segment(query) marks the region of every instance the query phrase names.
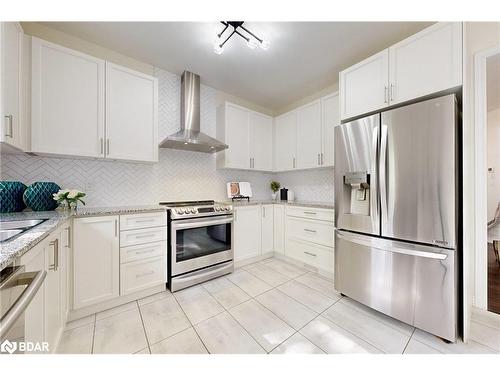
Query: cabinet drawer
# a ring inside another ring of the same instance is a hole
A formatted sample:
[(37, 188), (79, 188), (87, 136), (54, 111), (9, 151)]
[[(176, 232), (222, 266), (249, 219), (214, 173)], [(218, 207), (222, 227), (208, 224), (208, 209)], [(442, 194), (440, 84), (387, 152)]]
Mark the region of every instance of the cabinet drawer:
[(151, 212), (153, 213), (136, 214), (124, 215), (120, 215), (120, 230), (128, 230), (145, 228), (161, 226), (166, 226), (166, 212)]
[(296, 217), (312, 219), (333, 222), (334, 214), (333, 209), (325, 209), (315, 208), (296, 206), (287, 206), (286, 208), (287, 216), (291, 216)]
[(315, 220), (303, 219), (302, 218), (288, 217), (286, 225), (287, 236), (331, 247), (334, 247), (334, 234), (333, 223)]
[(167, 252), (166, 241), (157, 242), (146, 244), (136, 245), (125, 247), (120, 247), (120, 263), (127, 263), (127, 262), (140, 260), (158, 256), (165, 256)]
[(334, 266), (334, 262), (332, 249), (327, 247), (307, 242), (289, 238), (286, 245), (285, 255), (295, 259), (306, 264), (328, 272), (333, 274)]
[(122, 264), (120, 267), (120, 295), (125, 295), (158, 285), (166, 282), (166, 273), (165, 256), (161, 256), (154, 258)]
[(125, 231), (120, 231), (120, 246), (122, 247), (141, 244), (149, 243), (166, 240), (166, 227), (156, 227), (154, 228), (149, 228), (133, 230)]

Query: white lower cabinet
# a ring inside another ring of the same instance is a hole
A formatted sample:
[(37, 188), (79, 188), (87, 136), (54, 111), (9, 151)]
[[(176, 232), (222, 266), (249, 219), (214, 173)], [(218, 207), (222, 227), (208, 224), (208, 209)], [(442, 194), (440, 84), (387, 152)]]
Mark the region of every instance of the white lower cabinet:
[(20, 264), (24, 265), (27, 272), (33, 272), (43, 270), (47, 272), (44, 284), (29, 305), (25, 313), (25, 340), (31, 342), (47, 342), (49, 346), (49, 351), (53, 352), (56, 350), (66, 322), (68, 302), (68, 260), (70, 245), (68, 238), (70, 225), (69, 221), (21, 257)]
[(276, 204), (278, 205), (274, 205), (274, 237), (273, 236), (274, 242), (274, 252), (283, 256), (285, 252), (285, 209), (284, 205), (280, 205)]
[(261, 255), (261, 209), (260, 205), (251, 205), (253, 206), (235, 207), (234, 214), (234, 257), (235, 261), (240, 261)]
[(274, 214), (273, 216), (274, 209), (274, 205), (272, 204), (261, 205), (261, 253), (263, 254), (272, 253), (274, 250)]
[(306, 241), (304, 241), (289, 237), (287, 241), (286, 255), (300, 262), (330, 273), (333, 273), (333, 249), (330, 247), (320, 245)]
[(84, 218), (78, 218), (74, 220), (73, 272), (73, 308), (77, 309), (115, 298), (119, 296), (119, 242), (118, 223), (119, 217), (115, 215)]
[(149, 258), (120, 265), (120, 294), (125, 295), (133, 293), (165, 282), (166, 280), (165, 256), (159, 256), (161, 257)]

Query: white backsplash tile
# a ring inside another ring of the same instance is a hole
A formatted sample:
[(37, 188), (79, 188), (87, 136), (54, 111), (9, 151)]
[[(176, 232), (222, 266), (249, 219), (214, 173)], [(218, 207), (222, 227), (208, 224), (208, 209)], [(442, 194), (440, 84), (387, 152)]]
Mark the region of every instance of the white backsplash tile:
[[(333, 202), (333, 169), (289, 172), (273, 174), (249, 171), (217, 170), (215, 155), (180, 150), (160, 149), (158, 164), (144, 164), (113, 161), (32, 156), (24, 154), (1, 154), (0, 179), (21, 181), (27, 185), (36, 181), (54, 181), (63, 188), (75, 188), (87, 192), (86, 203), (90, 206), (135, 205), (156, 203), (162, 200), (211, 199), (222, 200), (226, 199), (226, 181), (249, 181), (252, 185), (254, 199), (269, 199), (271, 195), (269, 184), (271, 180), (279, 180), (282, 186), (294, 190), (297, 200)], [(155, 74), (159, 79), (159, 141), (180, 129), (180, 77), (164, 70), (156, 69)], [(216, 106), (217, 90), (201, 84), (201, 130), (211, 136), (216, 137)]]

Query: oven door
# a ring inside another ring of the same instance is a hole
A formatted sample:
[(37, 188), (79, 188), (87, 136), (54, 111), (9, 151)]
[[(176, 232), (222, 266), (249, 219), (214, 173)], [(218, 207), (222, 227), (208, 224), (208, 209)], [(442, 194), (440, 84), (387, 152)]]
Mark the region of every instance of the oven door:
[(171, 262), (172, 276), (178, 275), (223, 262), (233, 259), (233, 249), (232, 244), (233, 240), (233, 216), (228, 216), (206, 217), (202, 218), (171, 221)]

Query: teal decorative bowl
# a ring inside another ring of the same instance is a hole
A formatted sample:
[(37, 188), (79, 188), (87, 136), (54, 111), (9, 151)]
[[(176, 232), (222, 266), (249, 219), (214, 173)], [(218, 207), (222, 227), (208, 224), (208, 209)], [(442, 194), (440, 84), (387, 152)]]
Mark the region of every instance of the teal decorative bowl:
[(24, 203), (30, 208), (34, 211), (45, 211), (54, 210), (58, 205), (57, 201), (53, 200), (53, 194), (58, 192), (60, 188), (56, 183), (52, 182), (35, 182), (28, 187), (25, 191), (23, 197)]
[(20, 182), (16, 181), (0, 181), (0, 213), (18, 212), (22, 211), (26, 206), (23, 200), (23, 194), (26, 189), (26, 185)]

